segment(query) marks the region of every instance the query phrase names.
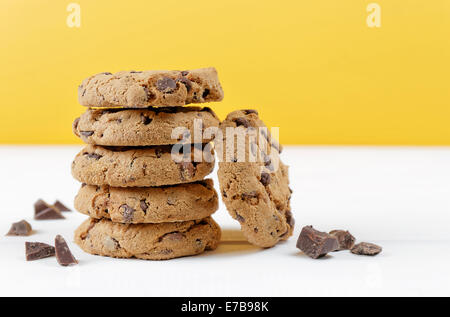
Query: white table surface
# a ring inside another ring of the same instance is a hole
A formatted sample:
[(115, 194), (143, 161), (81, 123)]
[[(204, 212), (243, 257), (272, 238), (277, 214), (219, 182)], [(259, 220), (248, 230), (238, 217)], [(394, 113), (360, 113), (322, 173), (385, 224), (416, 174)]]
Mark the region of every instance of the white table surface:
[[(291, 186), (293, 190), (292, 207), (296, 221), (295, 235), (288, 241), (270, 249), (262, 250), (243, 242), (221, 244), (217, 250), (200, 256), (164, 261), (149, 261), (105, 258), (84, 253), (73, 242), (73, 231), (86, 217), (75, 212), (65, 214), (68, 219), (60, 221), (33, 221), (33, 203), (40, 197), (52, 202), (56, 197), (71, 207), (79, 185), (70, 175), (70, 163), (81, 146), (22, 146), (2, 146), (0, 150), (1, 199), (0, 246), (0, 296), (30, 295), (83, 296), (304, 296), (327, 295), (385, 296), (396, 295), (450, 295), (450, 148), (322, 147), (287, 147), (281, 156), (290, 167)], [(295, 244), (301, 227), (310, 224), (320, 230), (349, 229), (359, 241), (375, 242), (383, 246), (383, 252), (375, 257), (356, 256), (348, 252), (339, 252), (318, 260), (309, 259), (296, 249)], [(52, 242), (56, 234), (63, 234), (80, 263), (73, 267), (60, 267), (53, 258), (30, 262), (24, 261), (24, 241)], [(222, 204), (214, 217), (223, 228), (224, 239), (239, 235), (237, 223), (229, 217)], [(29, 237), (4, 237), (11, 223), (26, 218), (37, 232)]]

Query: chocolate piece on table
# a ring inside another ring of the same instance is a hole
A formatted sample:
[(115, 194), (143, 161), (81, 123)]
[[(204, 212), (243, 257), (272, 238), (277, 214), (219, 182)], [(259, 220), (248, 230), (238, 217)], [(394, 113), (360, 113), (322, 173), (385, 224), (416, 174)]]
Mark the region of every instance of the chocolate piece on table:
[(62, 212), (71, 211), (73, 210), (70, 209), (61, 202), (58, 200), (56, 200), (53, 205), (55, 208)]
[(50, 220), (65, 219), (65, 218), (61, 213), (59, 210), (54, 207), (50, 207), (36, 214), (35, 215), (35, 220)]
[(44, 243), (36, 242), (26, 242), (25, 244), (26, 258), (27, 261), (32, 261), (56, 255), (55, 254), (55, 248), (52, 246)]
[(379, 246), (374, 244), (365, 242), (361, 242), (353, 247), (351, 250), (351, 253), (359, 255), (366, 255), (373, 256), (378, 254), (382, 251), (382, 247)]
[(334, 251), (348, 250), (352, 249), (354, 245), (356, 240), (354, 236), (348, 231), (342, 230), (333, 230), (329, 232), (330, 235), (334, 237), (338, 240), (339, 248)]
[(307, 255), (312, 258), (316, 259), (326, 255), (326, 254), (335, 250), (339, 247), (337, 239), (325, 232), (321, 232), (316, 230), (311, 226), (305, 226), (302, 230), (298, 239), (297, 243), (297, 247)]
[(58, 234), (55, 238), (55, 243), (56, 257), (58, 262), (61, 266), (65, 266), (78, 264), (78, 262), (72, 254), (66, 242), (62, 236)]
[(27, 221), (23, 220), (22, 221), (15, 223), (12, 224), (11, 228), (7, 234), (7, 236), (26, 236), (30, 235), (32, 231), (32, 227), (31, 226)]
[(37, 220), (46, 220), (61, 219), (65, 219), (65, 218), (58, 209), (54, 206), (47, 204), (44, 200), (40, 199), (34, 204), (35, 212), (34, 219)]

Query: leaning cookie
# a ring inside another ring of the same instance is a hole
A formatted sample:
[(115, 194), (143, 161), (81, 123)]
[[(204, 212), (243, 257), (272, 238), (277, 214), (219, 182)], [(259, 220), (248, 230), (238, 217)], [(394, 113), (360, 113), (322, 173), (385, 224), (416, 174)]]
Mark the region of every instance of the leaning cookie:
[(181, 139), (180, 135), (172, 137), (172, 132), (178, 128), (183, 128), (190, 136), (192, 141), (194, 137), (199, 137), (196, 143), (206, 143), (211, 141), (211, 139), (202, 139), (203, 131), (208, 128), (213, 127), (218, 127), (219, 123), (219, 119), (210, 108), (190, 107), (172, 107), (168, 108), (128, 109), (89, 109), (74, 121), (73, 128), (74, 134), (81, 138), (85, 143), (109, 146), (141, 146), (175, 144)]
[[(202, 145), (189, 146), (190, 154), (185, 156), (171, 153), (172, 146), (138, 147), (105, 147), (93, 145), (87, 145), (75, 158), (72, 164), (72, 176), (82, 183), (93, 185), (108, 185), (114, 187), (143, 187), (171, 185), (199, 181), (211, 173), (214, 167), (214, 155), (209, 145), (203, 145), (204, 150), (198, 147)], [(185, 157), (186, 161), (181, 159)]]
[(220, 228), (212, 218), (208, 217), (201, 220), (155, 224), (125, 224), (115, 223), (105, 219), (100, 220), (94, 219), (87, 219), (75, 232), (75, 242), (86, 252), (92, 254), (120, 258), (137, 258), (149, 260), (165, 260), (180, 257), (199, 254), (207, 250), (213, 250), (217, 248), (221, 234)]
[(193, 183), (159, 187), (142, 187), (120, 188), (105, 186), (99, 186), (85, 185), (81, 187), (75, 199), (75, 208), (80, 212), (96, 219), (106, 218), (119, 223), (148, 223), (179, 222), (206, 218), (215, 212), (218, 208), (218, 198), (211, 179), (205, 180)]
[(98, 74), (90, 77), (84, 80), (78, 89), (78, 97), (81, 105), (91, 107), (113, 107), (144, 108), (152, 106), (163, 107), (183, 106), (192, 103), (201, 103), (219, 101), (223, 99), (223, 91), (219, 81), (216, 69), (211, 67), (184, 71), (122, 71), (114, 74), (107, 72)]
[[(293, 234), (294, 222), (290, 205), (291, 191), (289, 187), (288, 167), (281, 162), (278, 150), (280, 146), (265, 131), (261, 133), (257, 128), (264, 127), (255, 110), (245, 110), (231, 113), (220, 125), (224, 139), (217, 152), (224, 154), (219, 165), (218, 176), (223, 200), (231, 216), (239, 222), (244, 235), (250, 243), (262, 247), (271, 247), (280, 241), (288, 239)], [(234, 127), (236, 134), (244, 137), (243, 146), (230, 148), (226, 146), (227, 135), (225, 129)], [(254, 129), (261, 134), (261, 138), (251, 139), (248, 134), (250, 129)], [(239, 150), (245, 155), (240, 155)], [(239, 160), (240, 156), (245, 160)]]

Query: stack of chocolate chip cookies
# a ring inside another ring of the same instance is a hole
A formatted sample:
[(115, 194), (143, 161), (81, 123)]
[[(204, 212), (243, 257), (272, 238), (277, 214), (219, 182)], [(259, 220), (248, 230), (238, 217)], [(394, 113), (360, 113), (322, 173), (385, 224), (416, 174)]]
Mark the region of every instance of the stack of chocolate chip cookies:
[[(75, 199), (75, 209), (91, 217), (75, 231), (75, 242), (85, 251), (92, 254), (123, 258), (134, 257), (143, 259), (160, 260), (198, 254), (216, 248), (220, 239), (220, 228), (210, 216), (218, 209), (218, 196), (214, 189), (212, 179), (204, 179), (214, 169), (214, 155), (208, 139), (204, 139), (202, 133), (206, 129), (219, 126), (219, 120), (211, 109), (196, 107), (182, 107), (187, 104), (220, 101), (224, 96), (215, 68), (207, 68), (188, 71), (158, 71), (103, 73), (85, 79), (79, 87), (79, 102), (89, 108), (73, 123), (73, 130), (87, 145), (75, 158), (72, 165), (72, 174), (82, 185)], [(200, 132), (200, 137), (192, 137)]]

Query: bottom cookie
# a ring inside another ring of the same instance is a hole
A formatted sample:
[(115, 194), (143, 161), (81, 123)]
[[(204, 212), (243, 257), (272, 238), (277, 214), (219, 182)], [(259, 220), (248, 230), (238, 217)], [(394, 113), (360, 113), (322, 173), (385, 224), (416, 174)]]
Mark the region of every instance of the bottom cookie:
[(218, 225), (210, 216), (201, 220), (197, 220), (182, 222), (151, 224), (128, 224), (114, 223), (105, 219), (100, 220), (94, 219), (87, 219), (75, 232), (75, 242), (86, 252), (91, 254), (121, 258), (136, 258), (150, 260), (165, 260), (180, 257), (200, 254), (206, 250), (213, 250), (217, 248), (221, 235), (221, 231)]

